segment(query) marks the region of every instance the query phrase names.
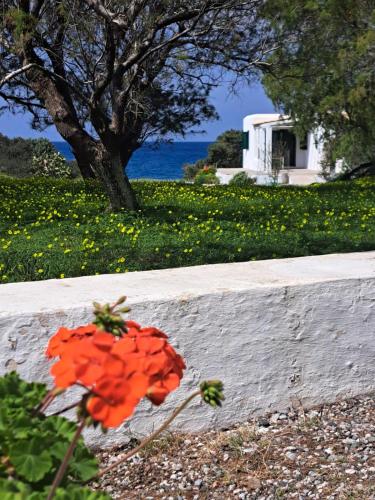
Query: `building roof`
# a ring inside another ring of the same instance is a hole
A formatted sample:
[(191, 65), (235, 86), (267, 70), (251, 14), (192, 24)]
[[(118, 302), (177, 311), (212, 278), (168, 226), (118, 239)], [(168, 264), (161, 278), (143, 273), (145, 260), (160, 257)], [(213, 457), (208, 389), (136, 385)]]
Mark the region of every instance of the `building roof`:
[(264, 117), (255, 118), (252, 122), (254, 126), (255, 126), (272, 123), (282, 123), (290, 120), (290, 117), (287, 115), (280, 115), (270, 114), (268, 118), (263, 116)]

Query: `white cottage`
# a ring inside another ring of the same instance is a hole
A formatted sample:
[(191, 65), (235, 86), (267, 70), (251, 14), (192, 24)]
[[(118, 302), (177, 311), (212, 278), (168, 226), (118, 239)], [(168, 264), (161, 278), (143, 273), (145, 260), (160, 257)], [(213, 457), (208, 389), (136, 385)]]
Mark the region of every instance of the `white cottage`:
[(243, 121), (243, 169), (219, 169), (218, 175), (222, 183), (227, 183), (234, 174), (240, 171), (245, 171), (251, 177), (256, 178), (258, 184), (266, 184), (275, 181), (275, 170), (279, 171), (279, 181), (294, 184), (307, 184), (323, 180), (319, 175), (321, 171), (321, 162), (323, 158), (323, 144), (317, 131), (308, 133), (303, 137), (298, 137), (293, 131), (293, 122), (290, 117), (278, 114), (254, 114), (245, 117)]
[(312, 171), (319, 172), (321, 163), (323, 156), (323, 145), (319, 138), (317, 133), (310, 132), (303, 137), (298, 137), (293, 131), (293, 122), (289, 117), (277, 114), (253, 114), (245, 117), (243, 123), (243, 132), (244, 136), (243, 147), (243, 168), (268, 173), (271, 169), (272, 164), (277, 165), (282, 169), (306, 169)]

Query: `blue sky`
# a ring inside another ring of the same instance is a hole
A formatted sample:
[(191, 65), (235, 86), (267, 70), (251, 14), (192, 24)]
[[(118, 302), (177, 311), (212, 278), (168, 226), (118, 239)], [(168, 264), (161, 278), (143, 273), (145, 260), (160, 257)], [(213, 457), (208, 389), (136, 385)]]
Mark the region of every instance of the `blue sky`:
[[(215, 106), (220, 116), (219, 121), (209, 122), (202, 127), (207, 133), (191, 136), (187, 136), (185, 140), (204, 141), (212, 141), (221, 133), (231, 128), (238, 129), (242, 128), (242, 118), (248, 114), (273, 112), (274, 109), (272, 104), (265, 94), (260, 84), (254, 84), (252, 87), (244, 86), (237, 91), (237, 95), (230, 95), (225, 85), (215, 90), (212, 95), (212, 102)], [(42, 133), (34, 131), (30, 126), (30, 117), (26, 114), (14, 115), (7, 113), (0, 116), (0, 132), (10, 137), (20, 136), (25, 138), (32, 137), (46, 137), (54, 141), (62, 140), (54, 127), (50, 127)]]

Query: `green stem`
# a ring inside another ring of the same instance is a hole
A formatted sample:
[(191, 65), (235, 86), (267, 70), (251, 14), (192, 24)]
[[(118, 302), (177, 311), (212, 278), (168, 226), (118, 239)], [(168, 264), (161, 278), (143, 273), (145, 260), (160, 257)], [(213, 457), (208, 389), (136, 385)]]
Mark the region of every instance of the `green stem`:
[(52, 500), (59, 485), (63, 477), (68, 465), (70, 459), (73, 453), (80, 436), (84, 428), (85, 424), (85, 419), (82, 419), (76, 431), (72, 441), (70, 444), (62, 462), (57, 472), (51, 487), (51, 489), (48, 495), (47, 500)]
[(185, 408), (194, 398), (201, 394), (200, 389), (190, 395), (180, 406), (176, 408), (169, 418), (162, 424), (162, 426), (151, 434), (136, 447), (127, 453), (116, 462), (107, 467), (99, 472), (95, 477), (90, 480), (95, 480), (101, 477), (127, 460), (137, 453), (143, 448), (150, 442), (163, 432), (172, 422)]

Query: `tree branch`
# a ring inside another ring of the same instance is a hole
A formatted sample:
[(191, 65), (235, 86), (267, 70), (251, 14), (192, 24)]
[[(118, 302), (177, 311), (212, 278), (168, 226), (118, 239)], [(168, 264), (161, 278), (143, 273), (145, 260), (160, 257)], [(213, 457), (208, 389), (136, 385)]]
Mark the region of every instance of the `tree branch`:
[(30, 63), (12, 72), (7, 75), (1, 80), (0, 81), (0, 88), (6, 84), (8, 82), (14, 78), (30, 69), (35, 66), (38, 66), (34, 63)]

